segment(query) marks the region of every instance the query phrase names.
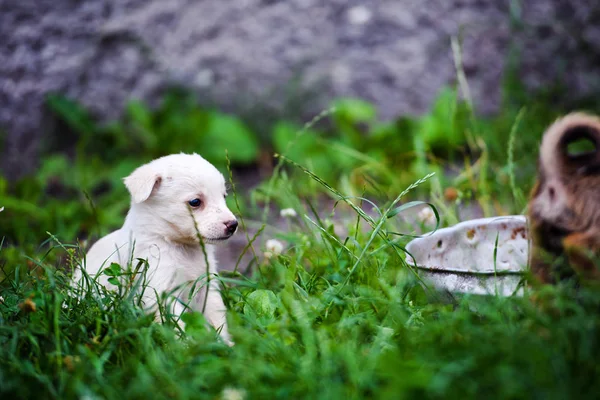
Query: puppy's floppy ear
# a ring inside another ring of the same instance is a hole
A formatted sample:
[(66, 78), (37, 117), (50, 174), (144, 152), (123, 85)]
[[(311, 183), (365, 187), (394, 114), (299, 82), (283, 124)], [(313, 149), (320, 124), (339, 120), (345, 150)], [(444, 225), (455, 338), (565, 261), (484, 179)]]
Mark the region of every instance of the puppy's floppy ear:
[(154, 190), (158, 188), (162, 180), (161, 175), (153, 168), (149, 165), (143, 165), (132, 172), (128, 177), (124, 178), (124, 183), (130, 193), (134, 203), (139, 203), (143, 202), (149, 198)]

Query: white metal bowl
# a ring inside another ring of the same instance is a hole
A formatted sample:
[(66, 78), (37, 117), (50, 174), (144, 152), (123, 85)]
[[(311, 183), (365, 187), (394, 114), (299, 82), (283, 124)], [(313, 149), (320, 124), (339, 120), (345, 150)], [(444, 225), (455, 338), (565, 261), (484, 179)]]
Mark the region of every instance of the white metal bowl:
[(406, 248), (408, 252), (407, 262), (418, 267), (423, 278), (437, 288), (459, 293), (510, 295), (519, 293), (523, 274), (527, 267), (529, 254), (529, 238), (525, 216), (517, 215), (513, 216), (484, 218), (466, 221), (451, 227), (440, 229), (431, 234), (427, 234), (408, 243)]

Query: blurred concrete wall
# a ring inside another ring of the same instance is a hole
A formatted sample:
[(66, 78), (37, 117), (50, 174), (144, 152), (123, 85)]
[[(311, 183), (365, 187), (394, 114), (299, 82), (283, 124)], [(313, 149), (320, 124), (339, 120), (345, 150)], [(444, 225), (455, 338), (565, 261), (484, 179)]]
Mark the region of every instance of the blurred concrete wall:
[[(126, 100), (133, 97), (152, 101), (171, 82), (195, 88), (208, 100), (233, 108), (245, 102), (283, 102), (287, 91), (272, 91), (289, 85), (290, 81), (299, 76), (303, 87), (319, 95), (309, 104), (316, 109), (338, 94), (357, 96), (376, 102), (384, 119), (402, 113), (418, 113), (426, 110), (442, 86), (456, 80), (450, 38), (461, 30), (464, 35), (464, 67), (477, 108), (483, 112), (493, 112), (500, 100), (500, 81), (510, 43), (517, 43), (521, 49), (523, 77), (531, 87), (561, 80), (570, 85), (571, 94), (584, 94), (599, 88), (600, 34), (600, 2), (583, 0), (376, 0), (369, 1), (333, 0), (0, 0), (0, 126), (7, 134), (1, 165), (10, 174), (27, 170), (35, 159), (37, 144), (45, 132), (43, 96), (50, 91), (58, 91), (78, 99), (104, 119), (117, 116)], [(512, 20), (521, 28), (514, 34)]]

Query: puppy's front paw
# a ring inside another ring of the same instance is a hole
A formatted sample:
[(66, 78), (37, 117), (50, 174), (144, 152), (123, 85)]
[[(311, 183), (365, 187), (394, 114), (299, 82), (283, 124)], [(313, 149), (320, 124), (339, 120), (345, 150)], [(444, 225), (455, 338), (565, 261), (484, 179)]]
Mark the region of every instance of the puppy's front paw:
[(232, 340), (230, 335), (226, 329), (226, 328), (224, 325), (223, 328), (219, 334), (220, 339), (226, 344), (230, 347), (231, 347), (235, 344)]

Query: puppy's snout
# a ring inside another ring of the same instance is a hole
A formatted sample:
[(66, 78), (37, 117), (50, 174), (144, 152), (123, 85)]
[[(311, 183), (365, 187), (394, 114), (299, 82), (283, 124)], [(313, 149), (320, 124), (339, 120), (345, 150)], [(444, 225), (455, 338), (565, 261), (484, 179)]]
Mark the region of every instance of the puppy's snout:
[(229, 235), (233, 235), (235, 232), (238, 226), (238, 224), (237, 220), (232, 220), (224, 223), (225, 227), (225, 232)]

